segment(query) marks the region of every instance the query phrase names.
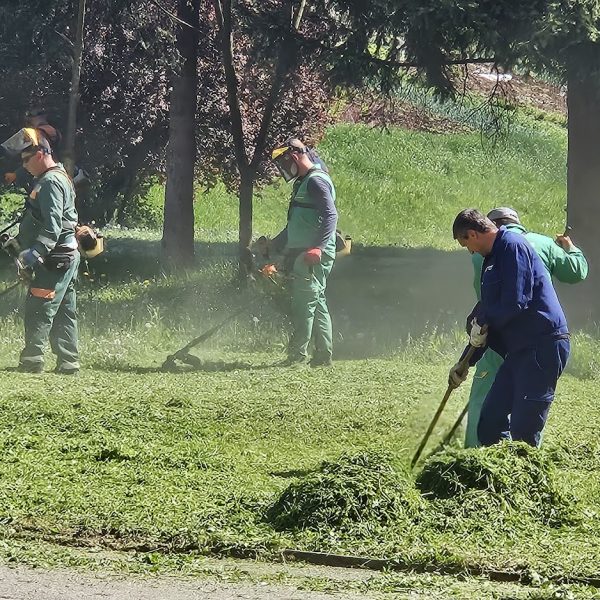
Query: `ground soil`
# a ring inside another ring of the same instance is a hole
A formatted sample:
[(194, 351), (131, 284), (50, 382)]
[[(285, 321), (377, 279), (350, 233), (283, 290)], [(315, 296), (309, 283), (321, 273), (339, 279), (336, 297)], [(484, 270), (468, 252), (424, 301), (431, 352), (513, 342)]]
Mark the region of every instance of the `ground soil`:
[(373, 96), (364, 95), (356, 98), (346, 106), (339, 116), (340, 121), (350, 123), (359, 123), (368, 125), (372, 127), (390, 127), (395, 126), (414, 131), (424, 131), (434, 133), (458, 133), (470, 130), (466, 125), (433, 113), (426, 109), (398, 99), (383, 99)]
[[(459, 72), (455, 80), (455, 87), (458, 92), (465, 91), (488, 97), (494, 94), (506, 99), (510, 104), (518, 106), (527, 106), (566, 117), (567, 113), (566, 88), (523, 74), (510, 73), (510, 79), (506, 80), (489, 64), (467, 66)], [(361, 92), (356, 94), (344, 107), (338, 118), (342, 122), (367, 124), (373, 127), (387, 127), (396, 126), (410, 130), (437, 133), (457, 133), (468, 131), (469, 127), (464, 124), (434, 113), (426, 108), (393, 98), (386, 98), (370, 93)]]
[(468, 68), (464, 73), (466, 90), (488, 96), (497, 85), (501, 93), (518, 105), (524, 105), (550, 112), (567, 115), (566, 88), (537, 79), (529, 75), (520, 75), (512, 73), (510, 81), (501, 81), (499, 77), (495, 77), (496, 72), (491, 65), (476, 65)]
[(86, 599), (121, 600), (231, 600), (235, 599), (256, 600), (357, 600), (374, 597), (370, 596), (342, 593), (334, 594), (299, 590), (291, 586), (262, 583), (227, 583), (211, 579), (184, 579), (172, 577), (127, 577), (112, 575), (89, 575), (71, 571), (45, 571), (23, 567), (12, 568), (0, 567), (0, 600), (82, 600)]

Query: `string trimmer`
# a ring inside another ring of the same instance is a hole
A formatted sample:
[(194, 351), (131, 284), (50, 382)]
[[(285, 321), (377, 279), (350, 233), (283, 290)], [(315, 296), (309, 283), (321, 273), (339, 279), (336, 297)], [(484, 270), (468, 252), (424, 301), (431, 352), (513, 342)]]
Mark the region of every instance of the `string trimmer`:
[(249, 310), (252, 307), (244, 306), (230, 315), (219, 323), (214, 326), (192, 340), (186, 345), (175, 353), (168, 356), (161, 368), (164, 370), (171, 370), (176, 367), (176, 361), (198, 368), (202, 365), (201, 359), (189, 353), (192, 348), (207, 340), (220, 330), (224, 326), (235, 319), (239, 315)]
[[(193, 339), (182, 348), (173, 354), (169, 355), (162, 365), (161, 370), (173, 370), (176, 366), (176, 360), (199, 369), (203, 366), (200, 358), (189, 353), (190, 350), (211, 337), (227, 324), (232, 321), (240, 315), (251, 310), (257, 303), (253, 302), (248, 305), (244, 306), (232, 313), (223, 320), (217, 324)], [(273, 279), (277, 271), (274, 265), (267, 265), (258, 271), (261, 276), (270, 280), (274, 285), (280, 285)]]

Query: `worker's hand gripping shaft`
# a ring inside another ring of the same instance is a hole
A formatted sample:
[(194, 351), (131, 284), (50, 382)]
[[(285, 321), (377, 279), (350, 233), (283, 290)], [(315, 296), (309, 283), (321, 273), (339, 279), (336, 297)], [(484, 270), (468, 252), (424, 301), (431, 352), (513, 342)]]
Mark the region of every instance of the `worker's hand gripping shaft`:
[(469, 342), (472, 347), (476, 348), (480, 348), (485, 346), (487, 341), (487, 325), (480, 326), (476, 318), (473, 318), (471, 323), (470, 336)]
[(467, 378), (469, 370), (469, 365), (462, 361), (458, 361), (450, 370), (448, 380), (448, 385), (454, 389), (458, 388)]

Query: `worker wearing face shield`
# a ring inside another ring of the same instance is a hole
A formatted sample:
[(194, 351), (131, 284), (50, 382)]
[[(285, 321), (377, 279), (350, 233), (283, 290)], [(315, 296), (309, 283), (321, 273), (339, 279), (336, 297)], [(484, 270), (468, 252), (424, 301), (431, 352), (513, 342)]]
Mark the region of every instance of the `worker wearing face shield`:
[(73, 183), (60, 163), (56, 163), (52, 155), (51, 146), (40, 130), (26, 127), (2, 144), (6, 151), (20, 156), (23, 166), (34, 178), (33, 187), (27, 199), (25, 212), (20, 224), (16, 241), (21, 249), (16, 260), (20, 270), (28, 273), (28, 293), (25, 304), (24, 318), (25, 330), (25, 346), (21, 353), (18, 369), (25, 372), (42, 372), (44, 364), (44, 348), (48, 339), (57, 359), (56, 372), (63, 374), (76, 374), (79, 369), (75, 282), (79, 260), (78, 244), (75, 235), (78, 216), (75, 207), (75, 194)]
[(335, 260), (337, 213), (335, 205), (336, 195), (334, 184), (317, 154), (297, 139), (291, 139), (273, 151), (272, 158), (285, 181), (294, 184), (288, 210), (286, 227), (272, 242), (275, 249), (281, 250), (284, 256), (284, 267), (291, 280), (291, 309), (292, 331), (288, 348), (287, 364), (303, 364), (308, 362), (310, 341), (314, 339), (315, 348), (310, 365), (315, 366), (327, 366), (331, 364), (333, 351), (332, 325), (325, 294), (327, 281)]

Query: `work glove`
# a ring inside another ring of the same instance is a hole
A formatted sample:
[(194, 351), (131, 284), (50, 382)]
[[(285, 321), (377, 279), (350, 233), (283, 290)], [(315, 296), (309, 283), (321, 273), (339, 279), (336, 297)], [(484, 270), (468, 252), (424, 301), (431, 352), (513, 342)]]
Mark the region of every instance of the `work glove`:
[(265, 277), (270, 278), (274, 276), (278, 273), (277, 268), (275, 264), (267, 264), (260, 269), (260, 273)]
[(479, 300), (466, 318), (465, 329), (467, 334), (470, 335), (471, 330), (473, 321), (476, 317), (481, 311), (481, 303)]
[(306, 265), (312, 266), (316, 265), (320, 263), (321, 259), (322, 252), (320, 248), (311, 248), (304, 253), (304, 261)]
[(455, 389), (459, 387), (467, 378), (469, 369), (468, 365), (463, 364), (462, 362), (457, 362), (450, 370), (448, 380), (448, 385)]
[(4, 174), (4, 180), (6, 184), (11, 185), (9, 184), (14, 184), (17, 178), (16, 173), (12, 172), (8, 172)]
[(479, 325), (476, 318), (474, 318), (471, 323), (470, 339), (469, 341), (470, 345), (476, 348), (480, 348), (486, 346), (487, 334), (487, 327)]
[(41, 264), (43, 261), (40, 254), (36, 250), (30, 249), (26, 249), (19, 253), (17, 260), (19, 266), (23, 269), (33, 269), (37, 264)]

